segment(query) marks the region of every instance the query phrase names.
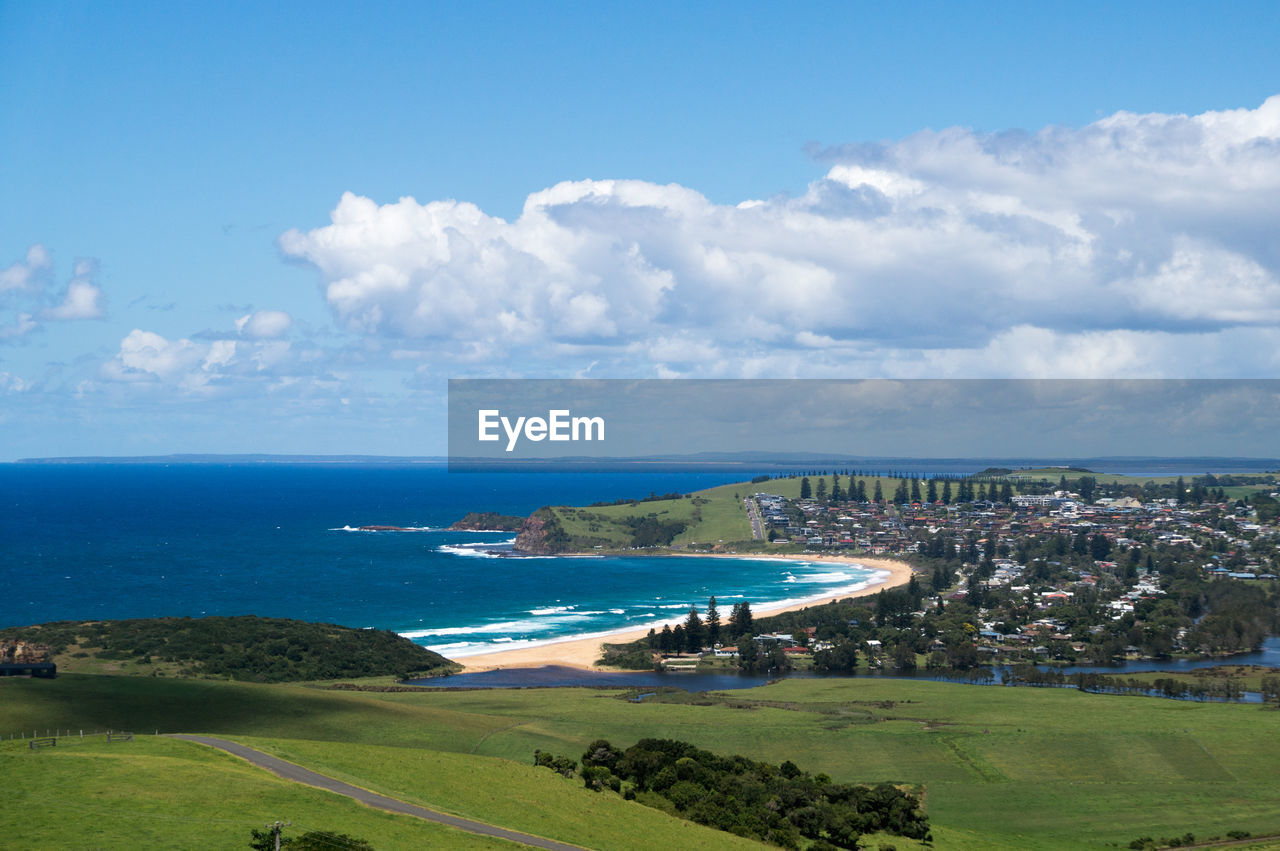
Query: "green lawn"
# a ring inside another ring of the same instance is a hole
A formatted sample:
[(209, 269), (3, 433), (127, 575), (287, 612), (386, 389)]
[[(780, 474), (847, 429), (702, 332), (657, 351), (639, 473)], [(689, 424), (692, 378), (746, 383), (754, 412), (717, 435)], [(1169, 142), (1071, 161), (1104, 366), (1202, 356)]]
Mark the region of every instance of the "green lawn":
[(239, 741), (327, 775), (394, 797), (443, 811), (595, 849), (625, 851), (647, 851), (654, 848), (729, 849), (762, 848), (760, 844), (681, 820), (614, 794), (589, 791), (577, 777), (570, 779), (532, 765), (532, 755), (522, 762), (431, 750), (348, 744), (338, 747), (326, 742), (240, 737)]
[[(486, 811), (518, 821), (504, 825), (545, 834), (537, 825), (555, 823), (565, 839), (596, 827), (577, 814), (583, 802), (604, 800), (552, 775), (552, 803), (536, 814), (522, 804), (536, 778), (527, 767), (536, 748), (577, 758), (591, 740), (602, 736), (623, 747), (647, 736), (678, 738), (721, 753), (737, 753), (777, 763), (789, 758), (804, 769), (849, 782), (887, 781), (922, 786), (939, 849), (1062, 849), (1124, 847), (1137, 836), (1223, 836), (1231, 830), (1280, 835), (1280, 713), (1253, 705), (1197, 703), (1138, 697), (1087, 694), (1067, 689), (1010, 688), (882, 679), (799, 679), (670, 704), (657, 697), (636, 705), (605, 689), (551, 689), (362, 694), (295, 687), (68, 675), (53, 681), (0, 682), (0, 732), (49, 727), (111, 726), (143, 730), (202, 732), (259, 740), (321, 770), (329, 767), (349, 781), (491, 821)], [(452, 791), (428, 775), (465, 770), (475, 779)], [(484, 799), (483, 790), (491, 786), (504, 798), (503, 809)]]
[(278, 819), (293, 822), (285, 836), (311, 831), (345, 834), (370, 841), (378, 849), (514, 849), (522, 846), (495, 839), (479, 837), (415, 818), (373, 810), (341, 796), (285, 781), (230, 755), (200, 745), (163, 738), (138, 736), (133, 742), (105, 743), (103, 739), (30, 751), (25, 741), (0, 743), (0, 777), (4, 777), (5, 803), (0, 809), (0, 844), (7, 848), (247, 848), (250, 832)]

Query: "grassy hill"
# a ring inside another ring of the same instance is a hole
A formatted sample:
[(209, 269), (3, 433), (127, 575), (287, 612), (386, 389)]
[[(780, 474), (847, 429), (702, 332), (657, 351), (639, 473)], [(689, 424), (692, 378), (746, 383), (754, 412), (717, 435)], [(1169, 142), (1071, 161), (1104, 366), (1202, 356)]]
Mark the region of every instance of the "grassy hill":
[[(106, 727), (224, 734), (361, 786), (510, 827), (596, 847), (601, 840), (581, 819), (581, 808), (604, 799), (547, 771), (525, 775), (535, 748), (577, 758), (592, 739), (605, 738), (622, 747), (656, 733), (710, 749), (827, 773), (838, 782), (891, 782), (922, 786), (938, 849), (1076, 849), (1124, 847), (1137, 836), (1223, 836), (1236, 829), (1259, 835), (1280, 834), (1280, 714), (1251, 705), (1214, 704), (1089, 694), (1063, 689), (1010, 688), (882, 679), (788, 680), (758, 689), (692, 696), (675, 691), (632, 704), (621, 691), (583, 689), (485, 690), (394, 693), (329, 691), (301, 686), (71, 675), (53, 681), (0, 681), (0, 735), (56, 727)], [(93, 793), (77, 785), (72, 795), (40, 797), (72, 824), (87, 815), (76, 808)], [(647, 830), (620, 812), (592, 810), (606, 835)], [(4, 744), (3, 754), (26, 765), (47, 755)], [(351, 825), (321, 823), (381, 845), (378, 835)], [(0, 817), (0, 832), (21, 816), (8, 806)], [(165, 808), (162, 800), (156, 812), (199, 813), (201, 808)], [(136, 782), (123, 775), (120, 795)], [(32, 786), (37, 775), (25, 774), (22, 788)], [(895, 837), (898, 849), (916, 847)], [(551, 793), (537, 783), (559, 783)]]
[(262, 682), (280, 682), (392, 675), (413, 672), (427, 675), (459, 669), (449, 660), (390, 631), (357, 629), (336, 625), (251, 616), (222, 617), (212, 616), (200, 618), (161, 618), (78, 622), (68, 621), (0, 629), (0, 645), (15, 641), (39, 643), (49, 647), (60, 672), (110, 673), (149, 676), (217, 677)]

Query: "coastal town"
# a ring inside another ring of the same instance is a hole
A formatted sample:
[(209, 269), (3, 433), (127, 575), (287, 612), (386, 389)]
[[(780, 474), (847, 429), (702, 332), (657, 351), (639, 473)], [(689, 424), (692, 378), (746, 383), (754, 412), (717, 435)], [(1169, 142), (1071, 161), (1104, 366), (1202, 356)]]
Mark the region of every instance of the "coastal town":
[[(865, 554), (908, 561), (916, 570), (909, 584), (879, 594), (757, 620), (758, 629), (735, 647), (707, 648), (711, 658), (736, 659), (748, 652), (757, 666), (787, 667), (800, 663), (835, 672), (860, 667), (973, 669), (993, 664), (1090, 663), (1238, 653), (1253, 650), (1276, 628), (1277, 574), (1280, 570), (1280, 486), (1272, 474), (1237, 479), (1208, 476), (1162, 484), (1101, 483), (1086, 471), (1064, 471), (1057, 482), (1003, 471), (957, 480), (898, 479), (890, 498), (884, 498), (889, 482), (877, 477), (868, 499), (864, 480), (845, 474), (788, 476), (744, 498), (754, 537), (770, 550), (822, 557)], [(648, 642), (658, 651), (681, 648), (661, 632)], [(726, 631), (731, 642), (742, 637), (730, 626)]]

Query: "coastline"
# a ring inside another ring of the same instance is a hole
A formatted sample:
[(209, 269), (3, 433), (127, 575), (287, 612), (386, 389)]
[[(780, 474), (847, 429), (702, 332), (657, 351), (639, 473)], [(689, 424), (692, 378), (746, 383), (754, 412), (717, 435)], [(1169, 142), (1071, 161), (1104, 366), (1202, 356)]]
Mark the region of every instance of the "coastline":
[[(553, 665), (600, 671), (616, 670), (594, 666), (604, 643), (624, 643), (644, 638), (652, 627), (662, 627), (662, 622), (639, 629), (626, 629), (587, 637), (550, 641), (539, 646), (495, 651), (456, 658), (451, 660), (464, 667), (463, 674), (510, 668), (532, 668)], [(859, 557), (822, 554), (818, 555), (790, 554), (765, 555), (714, 553), (680, 553), (681, 557), (783, 560), (856, 565), (887, 574), (884, 578), (865, 586), (830, 590), (821, 594), (773, 605), (751, 606), (754, 617), (762, 617), (801, 609), (842, 599), (864, 596), (908, 584), (913, 572), (911, 566), (903, 561), (878, 557)], [(683, 622), (683, 616), (669, 622), (673, 624)]]

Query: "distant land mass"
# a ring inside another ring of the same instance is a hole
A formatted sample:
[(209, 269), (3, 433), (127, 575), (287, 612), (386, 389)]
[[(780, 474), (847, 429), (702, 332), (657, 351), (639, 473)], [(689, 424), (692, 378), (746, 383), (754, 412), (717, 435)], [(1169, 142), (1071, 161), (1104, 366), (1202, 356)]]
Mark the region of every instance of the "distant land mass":
[(439, 675), (458, 670), (448, 659), (393, 632), (279, 618), (248, 616), (210, 616), (197, 618), (175, 617), (88, 621), (66, 621), (0, 629), (0, 648), (41, 648), (62, 672), (73, 672), (225, 678), (258, 682), (283, 682), (408, 674)]
[(245, 453), (208, 454), (190, 453), (148, 456), (80, 456), (25, 458), (10, 463), (33, 465), (132, 464), (145, 465), (301, 465), (438, 466), (447, 464), (452, 472), (550, 472), (576, 470), (607, 472), (650, 471), (662, 465), (676, 470), (707, 471), (741, 468), (757, 471), (835, 467), (868, 471), (890, 471), (924, 473), (975, 472), (986, 468), (1035, 469), (1060, 466), (1064, 469), (1139, 474), (1269, 471), (1280, 470), (1280, 458), (1232, 456), (1187, 456), (1005, 457), (864, 456), (852, 454), (794, 451), (705, 452), (624, 457), (567, 456), (523, 459), (422, 456), (287, 454)]

